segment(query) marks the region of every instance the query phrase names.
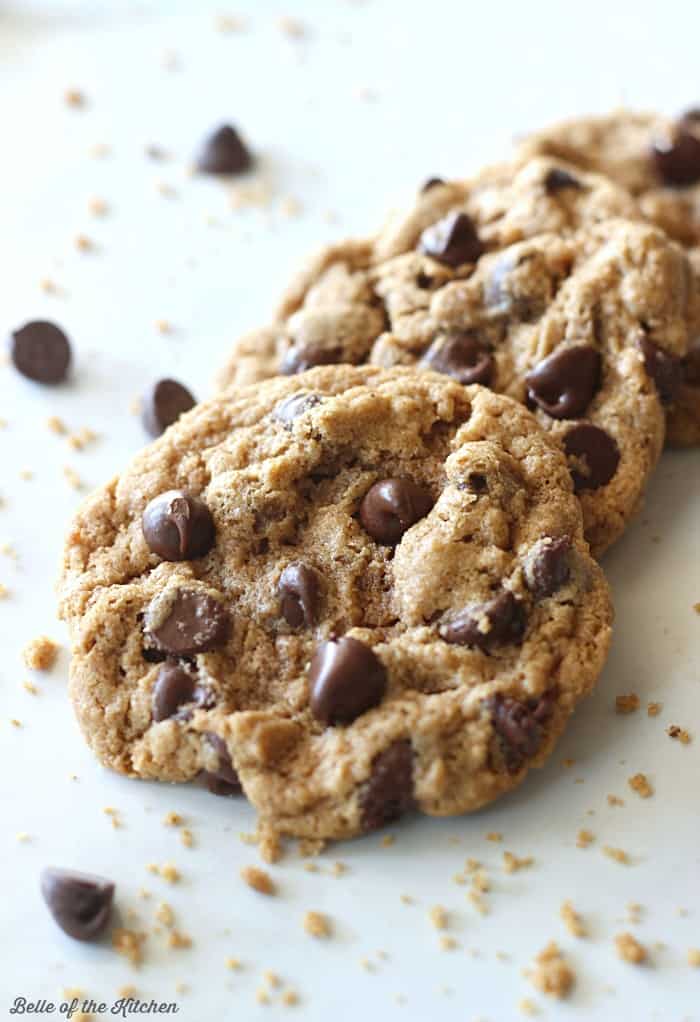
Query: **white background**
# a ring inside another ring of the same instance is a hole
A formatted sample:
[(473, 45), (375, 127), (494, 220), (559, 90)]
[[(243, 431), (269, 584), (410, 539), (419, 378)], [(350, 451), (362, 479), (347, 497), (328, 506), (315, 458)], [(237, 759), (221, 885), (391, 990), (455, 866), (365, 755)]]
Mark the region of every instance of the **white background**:
[[(497, 806), (469, 818), (447, 821), (417, 819), (395, 827), (392, 848), (376, 836), (332, 849), (318, 861), (324, 872), (311, 875), (293, 851), (273, 870), (280, 896), (266, 900), (241, 884), (237, 871), (258, 856), (237, 837), (254, 823), (245, 803), (116, 777), (98, 766), (82, 742), (65, 694), (68, 662), (63, 629), (55, 621), (53, 589), (63, 532), (79, 498), (62, 475), (70, 465), (91, 488), (108, 479), (145, 440), (131, 401), (152, 378), (174, 374), (203, 398), (232, 338), (262, 321), (299, 256), (322, 241), (370, 229), (428, 175), (459, 175), (506, 154), (512, 137), (559, 117), (627, 103), (673, 111), (697, 102), (700, 13), (692, 3), (480, 3), (403, 0), (208, 3), (16, 2), (0, 7), (0, 330), (6, 334), (27, 319), (45, 317), (61, 323), (73, 340), (76, 366), (69, 386), (40, 389), (0, 365), (0, 496), (0, 543), (12, 543), (18, 560), (0, 554), (0, 580), (12, 593), (0, 606), (0, 863), (0, 1017), (16, 996), (60, 1000), (64, 986), (110, 1002), (122, 984), (134, 983), (141, 997), (178, 1001), (180, 1019), (366, 1018), (505, 1022), (519, 1016), (519, 999), (530, 996), (546, 1019), (700, 1019), (700, 973), (685, 963), (688, 947), (700, 947), (700, 727), (700, 620), (691, 608), (700, 598), (697, 558), (700, 453), (665, 455), (642, 515), (606, 561), (619, 614), (613, 653), (596, 695), (582, 708), (548, 767)], [(169, 951), (152, 935), (138, 974), (106, 946), (76, 945), (55, 928), (38, 895), (38, 873), (47, 864), (81, 867), (116, 879), (120, 912), (137, 909), (148, 928), (159, 900), (169, 900), (194, 947)], [(273, 197), (266, 209), (232, 210), (228, 186), (187, 173), (202, 136), (224, 119), (237, 123), (256, 152)], [(534, 993), (521, 971), (552, 937), (561, 943), (579, 975), (574, 995), (562, 1006)], [(59, 664), (31, 696), (20, 652), (26, 641), (45, 632), (65, 644)], [(452, 878), (469, 855), (485, 861), (493, 880), (489, 916), (479, 917)], [(272, 969), (301, 996), (296, 1009), (255, 1003), (264, 969)], [(45, 427), (49, 414), (99, 433), (96, 444), (78, 454)], [(614, 695), (632, 690), (664, 704), (660, 717), (614, 715)], [(613, 937), (629, 929), (650, 948), (650, 964), (637, 968), (615, 958)], [(301, 917), (310, 908), (327, 913), (335, 923), (333, 939), (316, 943), (301, 930)], [(571, 898), (591, 929), (586, 941), (569, 936), (557, 915), (565, 898)], [(444, 952), (426, 916), (436, 903), (447, 908), (456, 949)], [(196, 838), (189, 850), (160, 821), (170, 809), (183, 813)], [(532, 869), (508, 876), (500, 868), (503, 848), (536, 857)], [(184, 879), (173, 888), (146, 872), (146, 862), (174, 861)], [(648, 774), (657, 793), (645, 802), (628, 789), (626, 778), (639, 770)], [(309, 30), (303, 41), (290, 41), (275, 22), (278, 15), (297, 16)], [(246, 31), (222, 35), (214, 26), (215, 12), (244, 16)], [(670, 722), (689, 728), (696, 741), (683, 747), (664, 734)], [(605, 843), (628, 850), (633, 864), (621, 866), (601, 854)], [(85, 91), (86, 109), (70, 110), (62, 98), (71, 86)], [(87, 212), (92, 195), (107, 200), (110, 215), (98, 220)], [(157, 142), (171, 155), (162, 165), (147, 159), (143, 147)], [(574, 842), (581, 826), (595, 832), (597, 842), (584, 852)], [(303, 206), (299, 217), (285, 217), (281, 201), (291, 195)], [(81, 254), (73, 243), (80, 232), (94, 240), (96, 250)], [(645, 906), (635, 927), (624, 921), (630, 901)], [(117, 807), (124, 827), (114, 831), (103, 807)], [(327, 872), (337, 858), (349, 866), (341, 879)], [(89, 155), (96, 142), (111, 146), (105, 159)], [(171, 336), (156, 332), (157, 319), (174, 324)], [(42, 293), (42, 277), (56, 282), (58, 294)], [(241, 972), (226, 970), (227, 956), (241, 958)], [(484, 840), (490, 830), (504, 833), (501, 846)], [(164, 67), (166, 50), (177, 56), (178, 70)], [(625, 807), (609, 807), (607, 793), (624, 797)]]

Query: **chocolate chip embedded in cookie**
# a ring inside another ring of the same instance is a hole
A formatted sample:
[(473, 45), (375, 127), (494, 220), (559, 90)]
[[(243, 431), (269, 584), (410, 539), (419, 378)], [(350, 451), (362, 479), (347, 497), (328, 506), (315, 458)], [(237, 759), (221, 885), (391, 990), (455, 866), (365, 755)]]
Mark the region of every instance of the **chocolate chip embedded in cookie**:
[(511, 788), (546, 758), (577, 702), (595, 684), (609, 645), (611, 611), (606, 583), (583, 538), (581, 513), (564, 453), (523, 405), (480, 386), (464, 387), (446, 374), (342, 364), (220, 395), (174, 425), (80, 510), (68, 536), (60, 606), (74, 639), (71, 694), (83, 732), (103, 762), (129, 775), (172, 781), (203, 781), (215, 795), (246, 795), (268, 831), (317, 838), (345, 837), (373, 830), (411, 810), (440, 815), (473, 810)]

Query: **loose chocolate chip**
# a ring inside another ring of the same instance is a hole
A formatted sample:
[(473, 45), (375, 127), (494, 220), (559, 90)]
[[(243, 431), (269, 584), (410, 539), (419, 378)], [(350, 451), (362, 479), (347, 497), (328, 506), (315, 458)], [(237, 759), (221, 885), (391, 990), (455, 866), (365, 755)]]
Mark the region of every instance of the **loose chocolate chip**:
[(195, 405), (195, 400), (189, 390), (175, 380), (169, 379), (162, 379), (153, 384), (143, 396), (142, 415), (142, 422), (147, 432), (154, 437), (158, 437), (184, 413), (190, 410)]
[(285, 568), (280, 577), (278, 588), (280, 599), (281, 612), (287, 623), (293, 628), (304, 626), (308, 628), (314, 623), (318, 594), (318, 578), (315, 571), (302, 563), (292, 563)]
[(685, 384), (692, 387), (700, 387), (700, 340), (693, 342), (690, 348), (682, 363), (682, 379)]
[(316, 366), (333, 364), (337, 364), (342, 356), (341, 349), (309, 344), (299, 344), (289, 348), (283, 357), (280, 367), (280, 374), (285, 375), (295, 375)]
[(687, 116), (674, 127), (669, 135), (654, 138), (651, 148), (651, 156), (657, 172), (664, 183), (670, 186), (688, 186), (700, 180), (700, 137), (695, 130), (689, 130), (694, 124), (694, 119)]
[(410, 740), (397, 740), (375, 757), (372, 763), (370, 776), (360, 796), (361, 824), (365, 832), (375, 830), (396, 820), (415, 807), (413, 787), (413, 752)]
[(641, 337), (638, 342), (639, 347), (642, 353), (646, 372), (654, 380), (662, 404), (671, 404), (676, 398), (683, 379), (683, 367), (680, 359), (665, 352), (645, 337)]
[(442, 637), (449, 643), (476, 647), (488, 653), (498, 646), (521, 643), (526, 629), (526, 619), (524, 606), (508, 590), (504, 590), (491, 600), (466, 607), (440, 629)]
[(154, 722), (159, 722), (174, 716), (181, 706), (193, 701), (195, 693), (195, 681), (192, 675), (181, 664), (174, 660), (167, 660), (161, 667), (157, 676), (152, 695), (152, 714)]
[(10, 354), (16, 369), (24, 376), (36, 382), (47, 384), (56, 384), (62, 382), (66, 377), (71, 358), (70, 344), (64, 332), (55, 324), (45, 321), (31, 321), (12, 333), (10, 340)]
[(379, 481), (372, 486), (362, 500), (359, 513), (360, 519), (366, 531), (379, 543), (385, 545), (396, 545), (408, 528), (427, 515), (435, 502), (425, 487), (405, 478), (391, 478)]
[(544, 180), (544, 184), (545, 190), (549, 195), (553, 195), (565, 189), (573, 189), (580, 190), (582, 186), (580, 182), (572, 175), (568, 172), (560, 168), (553, 168), (547, 174)]
[(535, 755), (540, 748), (543, 736), (542, 725), (552, 714), (554, 698), (550, 693), (546, 693), (541, 697), (526, 703), (516, 699), (499, 695), (486, 701), (494, 729), (501, 740), (501, 749), (507, 770), (511, 773), (517, 773), (527, 759)]
[(218, 754), (218, 768), (214, 771), (202, 771), (201, 776), (211, 793), (220, 796), (240, 795), (243, 790), (237, 773), (233, 767), (226, 743), (221, 737), (213, 732), (205, 732), (205, 736)]
[(465, 385), (477, 383), (488, 386), (493, 381), (494, 361), (492, 354), (482, 344), (472, 331), (464, 331), (449, 336), (437, 338), (428, 349), (422, 359), (422, 364), (436, 371), (449, 375)]
[(312, 657), (309, 672), (310, 694), (310, 708), (315, 718), (325, 724), (349, 724), (362, 714), (380, 703), (386, 690), (387, 680), (385, 667), (371, 648), (360, 641), (348, 636), (337, 639), (333, 638), (318, 645)]
[(577, 462), (571, 471), (576, 493), (590, 489), (596, 489), (607, 484), (614, 476), (620, 461), (620, 453), (616, 441), (603, 429), (587, 423), (575, 426), (565, 434), (564, 443), (566, 454)]
[(420, 190), (423, 194), (438, 186), (444, 185), (445, 183), (444, 179), (437, 177), (431, 177), (425, 181)]
[(454, 268), (464, 263), (476, 262), (484, 250), (471, 218), (462, 212), (454, 211), (423, 231), (420, 240), (420, 250), (438, 261)]
[(572, 548), (570, 537), (561, 537), (555, 539), (549, 538), (538, 543), (525, 562), (524, 576), (527, 587), (537, 600), (542, 600), (552, 595), (566, 583), (570, 576), (570, 565), (569, 561)]
[(600, 384), (601, 366), (601, 355), (593, 346), (577, 344), (562, 347), (541, 361), (526, 377), (529, 398), (553, 418), (577, 418), (585, 412)]
[(252, 156), (235, 128), (228, 124), (220, 127), (206, 140), (198, 156), (196, 166), (200, 172), (223, 175), (238, 174), (246, 171), (252, 166)]
[(41, 877), (41, 889), (42, 895), (55, 921), (66, 934), (78, 940), (89, 941), (98, 938), (105, 930), (109, 921), (115, 888), (114, 883), (100, 876), (58, 868), (51, 867), (43, 870)]
[(148, 631), (157, 648), (176, 656), (185, 656), (212, 650), (221, 646), (226, 642), (230, 629), (230, 617), (223, 604), (208, 594), (203, 592), (181, 589), (176, 594), (168, 615), (156, 628)]
[(316, 406), (321, 403), (322, 399), (320, 396), (312, 393), (300, 392), (289, 397), (276, 406), (273, 412), (273, 418), (287, 426), (311, 408)]
[(145, 540), (151, 551), (168, 561), (192, 560), (205, 556), (213, 547), (215, 535), (214, 521), (206, 504), (198, 497), (180, 490), (169, 490), (152, 499), (145, 508), (142, 518), (142, 529)]

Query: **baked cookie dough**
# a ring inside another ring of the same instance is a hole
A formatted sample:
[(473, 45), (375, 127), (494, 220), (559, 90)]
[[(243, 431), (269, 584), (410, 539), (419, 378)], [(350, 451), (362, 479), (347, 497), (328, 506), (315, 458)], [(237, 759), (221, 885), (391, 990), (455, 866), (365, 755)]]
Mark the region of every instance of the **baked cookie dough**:
[(592, 689), (608, 652), (612, 614), (607, 584), (583, 537), (581, 511), (562, 452), (522, 405), (480, 386), (464, 387), (444, 374), (334, 365), (228, 393), (198, 405), (137, 456), (121, 475), (87, 499), (70, 527), (60, 590), (60, 611), (73, 636), (70, 693), (84, 734), (103, 764), (135, 777), (184, 782), (203, 775), (218, 793), (243, 792), (258, 811), (263, 831), (319, 839), (347, 837), (374, 830), (412, 808), (437, 816), (474, 810), (522, 782), (530, 767), (542, 765), (578, 701)]
[[(606, 116), (577, 118), (554, 125), (526, 139), (520, 148), (524, 158), (543, 154), (567, 161), (583, 169), (605, 174), (625, 187), (636, 197), (643, 215), (685, 246), (696, 269), (696, 288), (700, 291), (700, 110), (694, 109), (673, 120), (658, 114), (620, 110)], [(696, 322), (687, 356), (684, 360), (682, 384), (668, 415), (667, 441), (674, 446), (691, 446), (700, 444), (700, 322)]]
[(664, 441), (664, 406), (676, 398), (692, 312), (692, 273), (686, 255), (661, 230), (640, 221), (636, 203), (624, 189), (599, 176), (542, 156), (520, 166), (491, 168), (472, 182), (428, 182), (407, 215), (392, 219), (374, 239), (342, 243), (325, 249), (289, 287), (273, 324), (246, 336), (235, 347), (219, 381), (224, 387), (302, 371), (313, 365), (342, 362), (411, 365), (440, 371), (464, 383), (480, 383), (529, 405), (566, 452), (583, 509), (586, 535), (597, 556), (619, 536), (639, 505)]

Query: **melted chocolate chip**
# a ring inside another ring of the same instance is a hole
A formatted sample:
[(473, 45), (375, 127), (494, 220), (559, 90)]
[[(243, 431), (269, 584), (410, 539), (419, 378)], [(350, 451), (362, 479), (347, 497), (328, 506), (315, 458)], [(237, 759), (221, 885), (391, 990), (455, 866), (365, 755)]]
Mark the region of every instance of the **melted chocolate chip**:
[(524, 571), (525, 583), (536, 600), (542, 600), (552, 595), (566, 584), (570, 576), (570, 556), (573, 548), (570, 537), (561, 537), (556, 539), (548, 538), (537, 544), (526, 560)]
[(550, 718), (553, 709), (554, 699), (552, 693), (545, 693), (541, 698), (526, 702), (499, 695), (485, 702), (491, 715), (492, 725), (501, 741), (501, 750), (508, 773), (517, 773), (525, 762), (537, 753), (541, 745), (543, 737), (542, 725)]
[(492, 599), (483, 603), (469, 605), (456, 615), (440, 629), (442, 637), (449, 643), (476, 647), (488, 653), (498, 646), (521, 643), (526, 629), (526, 618), (524, 606), (508, 590), (504, 590)]
[(553, 418), (576, 418), (584, 414), (600, 384), (601, 356), (593, 346), (577, 344), (560, 348), (539, 363), (526, 377), (529, 398)]
[(174, 598), (167, 617), (154, 629), (149, 629), (149, 635), (157, 648), (176, 656), (184, 656), (212, 650), (222, 646), (227, 640), (230, 630), (230, 620), (228, 612), (223, 604), (205, 592), (180, 589)]
[(568, 172), (560, 168), (553, 168), (547, 174), (544, 180), (544, 188), (548, 195), (554, 195), (565, 189), (573, 189), (580, 190), (582, 186), (580, 182), (572, 175)]
[(154, 722), (159, 722), (170, 718), (176, 714), (180, 707), (193, 701), (195, 696), (195, 680), (191, 673), (181, 664), (174, 660), (166, 660), (159, 670), (153, 690), (152, 701), (152, 714)]
[(437, 177), (430, 177), (425, 181), (420, 190), (422, 194), (423, 194), (438, 186), (444, 185), (445, 183), (444, 179)]
[(683, 379), (683, 367), (680, 359), (665, 352), (645, 337), (641, 337), (638, 342), (643, 358), (645, 370), (655, 384), (662, 404), (671, 404), (676, 398)]
[(15, 368), (24, 376), (36, 382), (44, 384), (58, 384), (66, 378), (71, 358), (70, 344), (64, 332), (56, 325), (47, 321), (30, 321), (10, 335), (10, 355)]
[(423, 486), (405, 478), (392, 478), (379, 481), (372, 486), (364, 497), (360, 506), (359, 516), (363, 526), (370, 536), (382, 545), (394, 545), (398, 543), (407, 529), (428, 514), (434, 502), (428, 490)]
[(473, 331), (464, 331), (444, 337), (437, 338), (428, 349), (422, 359), (422, 365), (450, 376), (465, 385), (477, 383), (488, 386), (492, 381), (495, 364), (491, 353), (480, 341)]
[(235, 128), (228, 124), (222, 126), (207, 138), (198, 156), (196, 164), (198, 170), (205, 173), (225, 175), (241, 173), (249, 169), (252, 164), (251, 154)]
[(302, 563), (292, 563), (287, 566), (281, 574), (278, 586), (278, 590), (282, 615), (291, 628), (299, 628), (303, 626), (309, 628), (314, 624), (318, 595), (318, 578), (316, 573), (313, 569)]
[(280, 374), (285, 375), (295, 375), (316, 366), (333, 364), (337, 364), (341, 359), (342, 353), (341, 349), (311, 344), (299, 344), (291, 347), (286, 351), (280, 366)]
[(66, 934), (78, 940), (89, 941), (98, 938), (105, 930), (109, 921), (115, 888), (114, 883), (100, 876), (58, 868), (46, 868), (41, 875), (41, 889), (42, 895), (55, 921)]
[(213, 732), (205, 732), (205, 736), (218, 755), (218, 767), (213, 771), (202, 771), (201, 776), (211, 793), (220, 796), (241, 795), (243, 790), (239, 777), (232, 764), (226, 743), (221, 737)]
[(170, 490), (159, 495), (149, 502), (142, 515), (142, 529), (145, 540), (151, 551), (167, 561), (193, 560), (204, 556), (212, 549), (215, 537), (214, 523), (209, 509), (202, 500), (181, 490)]
[(154, 437), (158, 437), (183, 414), (195, 406), (195, 399), (189, 390), (175, 380), (169, 379), (162, 379), (153, 384), (143, 396), (142, 413), (142, 422), (147, 432)]
[(651, 146), (651, 157), (657, 172), (664, 184), (679, 187), (690, 185), (700, 180), (700, 137), (697, 132), (697, 125), (693, 118), (686, 115), (668, 134), (654, 139)]
[(387, 682), (386, 671), (382, 663), (370, 647), (358, 640), (348, 636), (337, 639), (331, 639), (318, 645), (312, 658), (309, 673), (310, 695), (310, 708), (315, 718), (325, 724), (349, 724), (359, 716), (380, 703), (386, 690)]
[(423, 231), (420, 240), (420, 250), (440, 262), (454, 268), (464, 263), (476, 262), (484, 250), (471, 218), (462, 212), (454, 211)]
[(609, 483), (615, 474), (620, 460), (620, 453), (616, 441), (604, 430), (589, 423), (582, 423), (569, 430), (563, 439), (566, 453), (575, 463), (571, 470), (575, 493), (590, 489), (596, 489)]
[(287, 426), (288, 426), (297, 418), (310, 409), (320, 404), (322, 400), (321, 396), (311, 393), (301, 392), (292, 395), (276, 406), (273, 412), (273, 418)]
[(395, 741), (375, 757), (372, 763), (370, 776), (360, 796), (361, 825), (365, 832), (375, 830), (396, 820), (415, 807), (413, 788), (413, 751), (410, 740)]

